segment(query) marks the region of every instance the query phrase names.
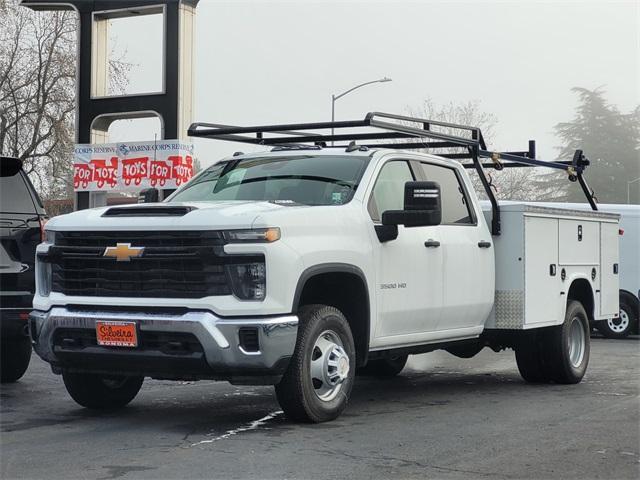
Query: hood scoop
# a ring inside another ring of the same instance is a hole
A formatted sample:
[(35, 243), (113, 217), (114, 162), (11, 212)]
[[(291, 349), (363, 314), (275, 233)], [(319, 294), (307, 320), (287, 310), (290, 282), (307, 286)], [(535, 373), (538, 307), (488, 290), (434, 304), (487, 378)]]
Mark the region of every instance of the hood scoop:
[(102, 217), (155, 217), (178, 216), (183, 216), (197, 208), (189, 206), (137, 206), (135, 207), (114, 207), (109, 209), (103, 213)]

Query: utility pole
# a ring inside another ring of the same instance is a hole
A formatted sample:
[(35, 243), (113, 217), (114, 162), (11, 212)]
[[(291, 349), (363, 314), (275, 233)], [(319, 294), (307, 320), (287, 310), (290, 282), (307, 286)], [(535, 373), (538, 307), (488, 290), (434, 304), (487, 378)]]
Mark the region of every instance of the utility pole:
[(640, 177), (639, 177), (635, 179), (627, 182), (627, 204), (630, 204), (630, 185), (634, 183), (640, 181)]

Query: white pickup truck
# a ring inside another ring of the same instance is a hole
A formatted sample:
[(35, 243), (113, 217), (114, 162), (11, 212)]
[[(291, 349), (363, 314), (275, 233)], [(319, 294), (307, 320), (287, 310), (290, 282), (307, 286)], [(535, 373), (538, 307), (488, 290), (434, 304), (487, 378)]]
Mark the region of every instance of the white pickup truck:
[[(243, 128), (196, 124), (190, 134), (276, 146), (264, 153), (237, 154), (206, 169), (162, 203), (91, 209), (53, 218), (46, 226), (46, 242), (38, 246), (37, 289), (29, 329), (37, 353), (61, 374), (72, 399), (88, 408), (112, 408), (126, 405), (136, 396), (145, 377), (168, 379), (217, 379), (239, 384), (273, 384), (284, 413), (293, 420), (319, 422), (334, 419), (346, 408), (357, 370), (377, 375), (396, 375), (404, 366), (408, 355), (442, 349), (468, 359), (487, 346), (497, 351), (513, 347), (522, 377), (529, 382), (578, 383), (589, 363), (589, 322), (618, 314), (618, 219), (617, 215), (516, 205), (489, 212), (487, 222), (458, 152), (445, 156), (341, 142), (348, 140), (418, 139), (421, 148), (463, 145), (480, 173), (482, 157), (499, 164), (498, 154), (486, 152), (480, 132), (469, 128), (475, 140), (435, 132), (438, 123), (419, 120), (420, 129), (405, 126), (403, 117), (371, 113), (364, 121)], [(310, 135), (292, 129), (371, 127), (378, 133)], [(526, 155), (501, 153), (501, 160), (541, 162)], [(565, 165), (570, 175), (581, 176), (585, 161)], [(395, 147), (417, 148), (410, 142)]]

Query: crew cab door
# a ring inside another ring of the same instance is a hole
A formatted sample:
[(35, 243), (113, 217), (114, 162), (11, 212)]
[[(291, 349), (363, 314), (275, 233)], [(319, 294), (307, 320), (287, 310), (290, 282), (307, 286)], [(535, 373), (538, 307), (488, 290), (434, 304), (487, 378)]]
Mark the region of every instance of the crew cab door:
[(445, 164), (434, 162), (419, 161), (419, 168), (415, 168), (416, 173), (421, 176), (420, 180), (438, 182), (441, 192), (442, 220), (439, 229), (440, 247), (444, 267), (443, 274), (443, 302), (437, 330), (455, 330), (476, 327), (483, 325), (490, 311), (494, 296), (494, 256), (492, 239), (481, 212), (473, 202), (470, 192), (465, 183), (466, 174), (458, 169)]
[[(376, 237), (373, 242), (374, 261), (376, 266), (376, 292), (378, 316), (375, 337), (399, 337), (391, 343), (410, 343), (417, 333), (431, 332), (435, 329), (439, 321), (442, 304), (443, 288), (443, 250), (434, 246), (425, 246), (425, 242), (430, 241), (435, 246), (440, 239), (440, 226), (434, 226), (406, 228), (399, 224), (397, 239), (382, 242)], [(368, 200), (368, 210), (373, 225), (380, 225), (382, 213), (388, 210), (403, 210), (405, 183), (417, 179), (409, 162), (404, 160), (392, 160), (386, 162), (379, 171)]]

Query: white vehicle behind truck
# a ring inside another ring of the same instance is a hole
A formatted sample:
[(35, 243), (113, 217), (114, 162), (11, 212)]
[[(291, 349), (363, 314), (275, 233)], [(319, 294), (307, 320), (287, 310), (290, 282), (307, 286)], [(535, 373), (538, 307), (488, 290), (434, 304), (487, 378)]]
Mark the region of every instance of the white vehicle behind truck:
[[(252, 127), (230, 127), (194, 123), (189, 135), (271, 146), (270, 152), (237, 154), (206, 169), (163, 203), (85, 210), (52, 219), (47, 226), (47, 241), (38, 247), (37, 290), (29, 327), (36, 351), (62, 377), (72, 398), (89, 409), (123, 407), (137, 395), (145, 377), (168, 379), (217, 379), (239, 384), (273, 384), (284, 413), (293, 420), (318, 422), (334, 419), (345, 409), (358, 369), (380, 376), (400, 373), (409, 355), (441, 349), (469, 359), (483, 348), (514, 348), (521, 376), (528, 382), (578, 383), (583, 378), (589, 361), (589, 322), (617, 316), (618, 215), (515, 205), (500, 209), (495, 199), (486, 220), (465, 168), (476, 168), (490, 196), (492, 192), (483, 168), (511, 163), (563, 169), (588, 192), (582, 173), (589, 163), (580, 152), (568, 163), (536, 161), (532, 142), (527, 152), (488, 152), (479, 129), (373, 112), (360, 121)], [(446, 147), (454, 150), (438, 156), (410, 150)], [(442, 134), (441, 128), (459, 128), (461, 135)], [(331, 127), (340, 130), (336, 135), (322, 133)]]

